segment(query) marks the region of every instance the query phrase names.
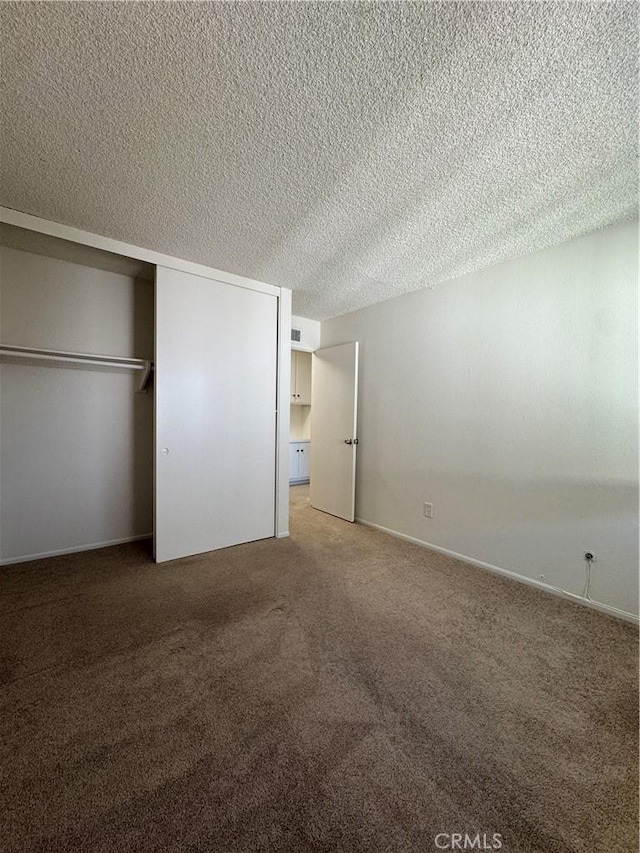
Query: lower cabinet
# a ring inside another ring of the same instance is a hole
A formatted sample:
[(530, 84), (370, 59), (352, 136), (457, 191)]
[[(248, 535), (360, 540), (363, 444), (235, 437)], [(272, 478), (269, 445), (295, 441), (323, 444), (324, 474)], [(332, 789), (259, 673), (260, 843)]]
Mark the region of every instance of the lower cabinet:
[(300, 441), (298, 442), (290, 442), (290, 457), (289, 472), (290, 484), (297, 484), (309, 482), (310, 463), (310, 441)]

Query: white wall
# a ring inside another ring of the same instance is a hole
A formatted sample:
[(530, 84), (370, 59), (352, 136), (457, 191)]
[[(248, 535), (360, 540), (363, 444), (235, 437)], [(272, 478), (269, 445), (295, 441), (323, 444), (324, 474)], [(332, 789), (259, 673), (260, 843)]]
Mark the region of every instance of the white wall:
[[(585, 580), (584, 550), (595, 552), (591, 598), (630, 613), (638, 614), (638, 301), (637, 221), (622, 223), (539, 253), (322, 323), (322, 346), (358, 339), (361, 343), (357, 515), (362, 519), (490, 565), (580, 594)], [(423, 518), (423, 501), (434, 503), (434, 519)]]
[(292, 349), (311, 351), (320, 348), (321, 329), (321, 325), (319, 321), (309, 319), (293, 315), (291, 318), (291, 327), (301, 331), (301, 338), (300, 342), (292, 342)]
[(311, 432), (311, 406), (290, 405), (290, 437), (291, 441), (310, 440)]
[[(4, 364), (0, 368), (0, 559), (5, 561), (151, 534), (152, 525), (153, 394), (136, 394), (137, 374)], [(5, 247), (0, 248), (0, 326), (2, 343), (142, 358), (153, 358), (153, 283), (101, 270)]]

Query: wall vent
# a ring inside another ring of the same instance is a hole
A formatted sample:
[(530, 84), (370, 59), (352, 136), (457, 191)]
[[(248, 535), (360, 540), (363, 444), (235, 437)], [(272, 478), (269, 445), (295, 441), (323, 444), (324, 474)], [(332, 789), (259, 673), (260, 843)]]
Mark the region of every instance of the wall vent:
[(291, 340), (294, 342), (300, 342), (301, 340), (301, 330), (299, 329), (292, 328), (291, 331)]

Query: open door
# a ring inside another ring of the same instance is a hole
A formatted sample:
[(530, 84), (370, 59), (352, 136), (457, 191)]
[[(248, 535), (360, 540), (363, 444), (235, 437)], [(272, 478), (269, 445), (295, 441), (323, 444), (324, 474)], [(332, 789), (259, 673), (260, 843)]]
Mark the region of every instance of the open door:
[(321, 349), (313, 353), (312, 378), (312, 427), (310, 495), (311, 505), (315, 508), (352, 522), (355, 518), (355, 487), (357, 434), (358, 342), (350, 342), (345, 344)]
[(156, 345), (155, 368), (156, 438), (155, 488), (155, 555), (160, 562), (275, 535), (275, 519), (277, 328), (278, 297), (158, 266), (156, 278)]

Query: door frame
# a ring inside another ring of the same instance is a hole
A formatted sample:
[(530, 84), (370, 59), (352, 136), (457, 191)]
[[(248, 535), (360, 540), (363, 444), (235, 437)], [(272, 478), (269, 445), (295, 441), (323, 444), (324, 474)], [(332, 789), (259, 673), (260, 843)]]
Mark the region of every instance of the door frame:
[[(291, 321), (291, 290), (165, 254), (25, 213), (0, 205), (0, 222), (27, 230), (152, 264), (190, 273), (231, 285), (271, 294), (278, 299), (277, 320), (277, 367), (276, 412), (275, 505), (274, 534), (277, 539), (289, 536), (289, 498), (288, 463), (290, 420), (289, 412), (291, 345), (290, 335)], [(156, 430), (154, 421), (154, 443)], [(155, 481), (154, 477), (154, 503), (155, 499)]]

